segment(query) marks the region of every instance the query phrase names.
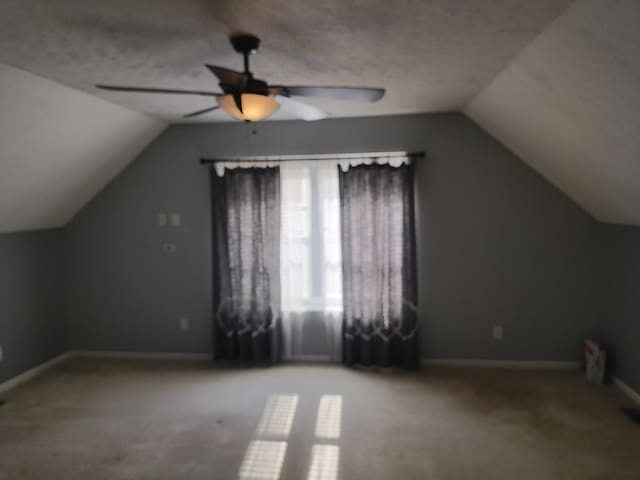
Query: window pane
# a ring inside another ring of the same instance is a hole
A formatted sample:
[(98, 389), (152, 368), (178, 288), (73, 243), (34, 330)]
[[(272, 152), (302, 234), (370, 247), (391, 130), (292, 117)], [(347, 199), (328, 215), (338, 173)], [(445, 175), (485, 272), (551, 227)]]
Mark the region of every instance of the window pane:
[(333, 312), (342, 308), (342, 292), (339, 194), (337, 166), (331, 162), (312, 164), (287, 164), (281, 166), (282, 207), (281, 258), (282, 307), (284, 311), (322, 311), (324, 308)]

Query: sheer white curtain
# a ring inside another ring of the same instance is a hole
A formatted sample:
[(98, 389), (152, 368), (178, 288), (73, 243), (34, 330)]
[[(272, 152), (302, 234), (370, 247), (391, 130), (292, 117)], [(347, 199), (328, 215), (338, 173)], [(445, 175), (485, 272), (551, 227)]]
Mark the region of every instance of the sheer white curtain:
[(290, 359), (324, 359), (338, 361), (341, 357), (342, 287), (342, 274), (339, 193), (337, 162), (328, 161), (316, 162), (295, 162), (287, 161), (280, 164), (281, 192), (281, 295), (284, 335), (284, 355)]

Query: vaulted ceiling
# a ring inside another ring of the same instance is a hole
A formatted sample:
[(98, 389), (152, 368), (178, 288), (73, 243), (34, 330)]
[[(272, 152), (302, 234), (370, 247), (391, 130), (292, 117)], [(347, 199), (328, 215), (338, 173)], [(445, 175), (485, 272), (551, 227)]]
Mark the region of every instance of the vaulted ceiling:
[[(231, 50), (227, 37), (231, 32), (248, 31), (262, 37), (260, 52), (251, 58), (255, 75), (273, 83), (383, 86), (388, 92), (381, 102), (368, 105), (312, 100), (335, 117), (462, 110), (599, 220), (640, 224), (640, 214), (635, 212), (640, 200), (639, 120), (640, 40), (634, 20), (640, 17), (638, 0), (496, 0), (481, 2), (474, 0), (327, 1), (299, 0), (109, 0), (89, 2), (82, 0), (2, 0), (0, 7), (0, 145), (0, 232), (63, 225), (169, 123), (179, 121), (182, 114), (206, 107), (210, 101), (202, 98), (119, 93), (96, 90), (95, 83), (104, 83), (217, 90), (216, 80), (203, 66), (204, 62), (241, 69), (241, 58)], [(224, 112), (214, 112), (198, 121), (230, 121)], [(281, 111), (273, 119), (288, 118)]]
[(145, 147), (167, 124), (162, 121), (142, 114), (8, 66), (0, 64), (0, 233), (62, 226)]
[(578, 0), (560, 16), (537, 38), (522, 51), (465, 109), (467, 114), (595, 217), (606, 222), (640, 225), (640, 0)]
[[(251, 59), (255, 75), (276, 84), (366, 85), (386, 87), (388, 93), (381, 102), (369, 105), (326, 101), (316, 102), (336, 117), (459, 110), (497, 75), (511, 60), (569, 5), (570, 0), (455, 0), (402, 0), (398, 1), (344, 0), (301, 1), (283, 0), (105, 0), (88, 2), (84, 0), (4, 0), (0, 9), (0, 61), (21, 68), (135, 110), (171, 121), (180, 121), (181, 114), (208, 107), (210, 98), (118, 93), (97, 90), (93, 85), (101, 83), (218, 90), (217, 80), (204, 66), (205, 62), (242, 70), (242, 59), (229, 45), (228, 34), (246, 30), (262, 38), (261, 48)], [(198, 121), (228, 121), (228, 115), (220, 111), (201, 117)], [(274, 118), (285, 118), (282, 111)]]

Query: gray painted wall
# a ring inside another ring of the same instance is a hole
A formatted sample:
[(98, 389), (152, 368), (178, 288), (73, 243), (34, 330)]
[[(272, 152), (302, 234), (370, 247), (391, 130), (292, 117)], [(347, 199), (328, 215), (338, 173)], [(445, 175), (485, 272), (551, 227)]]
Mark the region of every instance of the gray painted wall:
[[(200, 157), (267, 154), (286, 154), (416, 150), (428, 151), (428, 158), (419, 161), (416, 169), (419, 309), (424, 357), (529, 360), (578, 360), (581, 340), (597, 329), (596, 286), (593, 273), (598, 246), (598, 223), (461, 113), (329, 120), (309, 123), (290, 122), (172, 125), (74, 219), (66, 230), (69, 274), (68, 297), (70, 348), (176, 352), (209, 352), (211, 348), (211, 292), (209, 183), (206, 168), (197, 164)], [(181, 228), (155, 227), (155, 213), (181, 212)], [(492, 325), (504, 325), (505, 337), (501, 342), (491, 339)], [(168, 241), (177, 243), (178, 251), (172, 255), (162, 254), (161, 245)], [(178, 317), (191, 319), (191, 330), (185, 333), (178, 330)]]
[(61, 230), (45, 230), (41, 231), (0, 235), (0, 344), (3, 349), (4, 358), (0, 363), (0, 382), (19, 374), (63, 352), (66, 348), (66, 333), (65, 324), (63, 235)]
[(612, 225), (603, 225), (604, 250), (606, 254), (604, 265), (605, 271), (604, 299), (605, 303), (602, 318), (602, 332), (605, 340), (612, 349), (612, 359), (614, 374), (637, 391), (640, 391), (640, 227)]

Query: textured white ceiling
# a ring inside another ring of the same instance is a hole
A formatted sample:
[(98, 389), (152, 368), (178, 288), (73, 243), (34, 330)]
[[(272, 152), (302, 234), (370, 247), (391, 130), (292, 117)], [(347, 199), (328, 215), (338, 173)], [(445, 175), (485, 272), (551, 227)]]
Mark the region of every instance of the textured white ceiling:
[(636, 0), (578, 0), (532, 43), (483, 91), (465, 109), (466, 113), (599, 220), (616, 223), (640, 225), (640, 1)]
[[(199, 0), (3, 0), (0, 4), (0, 61), (63, 83), (133, 109), (175, 121), (181, 114), (207, 107), (210, 100), (194, 97), (115, 93), (95, 90), (94, 83), (106, 83), (218, 90), (215, 78), (202, 66), (207, 62), (237, 69), (242, 67), (241, 58), (231, 49), (227, 37), (231, 31), (249, 31), (261, 37), (263, 44), (251, 62), (256, 76), (279, 84), (365, 85), (386, 87), (387, 95), (381, 102), (369, 105), (319, 100), (309, 102), (327, 109), (333, 117), (459, 110), (492, 79), (514, 56), (570, 4), (570, 0), (394, 0), (303, 0), (221, 0), (217, 1)], [(230, 120), (223, 111), (198, 118), (202, 121)], [(285, 118), (281, 111), (274, 118)]]
[(165, 122), (124, 108), (26, 72), (0, 64), (0, 233), (62, 226), (112, 178), (138, 154), (165, 126)]
[[(380, 103), (368, 105), (312, 100), (335, 117), (455, 110), (461, 109), (597, 218), (604, 221), (640, 225), (640, 28), (640, 0), (455, 0), (344, 1), (154, 0), (1, 0), (0, 5), (0, 61), (22, 70), (0, 64), (0, 232), (50, 227), (64, 224), (163, 128), (166, 121), (177, 121), (183, 113), (207, 107), (208, 99), (96, 91), (94, 83), (205, 89), (217, 89), (216, 80), (202, 67), (205, 62), (241, 69), (241, 58), (231, 50), (226, 36), (231, 32), (250, 31), (264, 40), (260, 52), (251, 59), (254, 73), (272, 83), (382, 86), (388, 93)], [(230, 121), (223, 111), (201, 117), (198, 121)], [(287, 118), (281, 111), (274, 118)]]

